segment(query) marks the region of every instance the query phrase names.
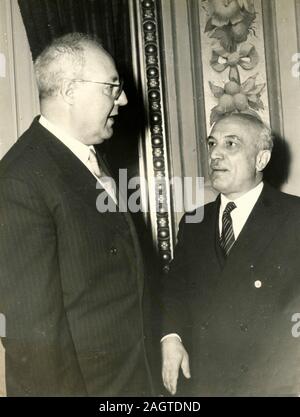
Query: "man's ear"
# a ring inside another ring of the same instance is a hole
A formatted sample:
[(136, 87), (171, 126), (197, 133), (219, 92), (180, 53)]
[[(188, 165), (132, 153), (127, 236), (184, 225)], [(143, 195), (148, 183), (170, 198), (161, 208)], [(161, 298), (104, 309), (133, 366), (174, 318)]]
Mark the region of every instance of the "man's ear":
[(71, 105), (73, 104), (74, 100), (74, 83), (72, 80), (64, 79), (63, 79), (60, 90), (60, 94), (64, 101)]
[(256, 160), (256, 170), (259, 172), (263, 171), (269, 162), (271, 157), (271, 151), (269, 150), (260, 150), (257, 155)]

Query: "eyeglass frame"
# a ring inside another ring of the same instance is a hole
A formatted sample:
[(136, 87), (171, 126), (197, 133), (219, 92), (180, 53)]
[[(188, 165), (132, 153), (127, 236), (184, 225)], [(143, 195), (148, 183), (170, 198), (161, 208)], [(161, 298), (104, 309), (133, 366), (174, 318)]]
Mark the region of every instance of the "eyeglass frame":
[(111, 95), (115, 101), (118, 100), (121, 95), (123, 91), (124, 81), (121, 77), (120, 80), (120, 81), (117, 85), (116, 83), (102, 82), (89, 80), (79, 79), (73, 79), (70, 81), (77, 82), (84, 82), (95, 83), (104, 85), (108, 85), (112, 86), (119, 87), (118, 90), (117, 94), (114, 95), (116, 96)]

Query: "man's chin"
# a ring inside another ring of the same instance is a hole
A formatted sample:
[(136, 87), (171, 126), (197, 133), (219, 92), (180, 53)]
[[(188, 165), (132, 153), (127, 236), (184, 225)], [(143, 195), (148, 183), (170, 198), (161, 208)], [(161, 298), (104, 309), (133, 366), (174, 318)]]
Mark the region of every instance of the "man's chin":
[(220, 179), (212, 179), (211, 182), (213, 188), (217, 191), (221, 193), (223, 193), (227, 188), (225, 183), (224, 185), (224, 182)]
[(94, 140), (89, 143), (89, 145), (91, 144), (95, 145), (99, 145), (108, 140), (112, 137), (112, 133), (111, 135), (107, 135), (99, 137), (98, 135)]
[(104, 141), (110, 140), (112, 138), (113, 134), (113, 131), (111, 134), (104, 137), (103, 140)]
[(102, 133), (101, 139), (101, 143), (107, 140), (111, 139), (111, 138), (113, 135), (113, 130), (112, 128), (108, 128), (108, 130), (107, 128), (103, 134)]

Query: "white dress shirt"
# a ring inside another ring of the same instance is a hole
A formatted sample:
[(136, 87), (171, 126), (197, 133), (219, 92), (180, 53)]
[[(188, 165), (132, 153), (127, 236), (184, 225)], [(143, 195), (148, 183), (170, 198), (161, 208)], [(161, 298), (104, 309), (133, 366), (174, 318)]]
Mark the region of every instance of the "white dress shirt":
[(102, 183), (100, 178), (96, 176), (90, 163), (89, 159), (90, 153), (90, 148), (95, 152), (94, 145), (87, 145), (72, 137), (68, 135), (42, 115), (40, 115), (39, 123), (51, 133), (65, 145), (86, 167), (96, 179), (99, 183), (106, 191), (114, 201), (117, 204), (116, 196), (112, 192), (104, 183)]
[[(230, 214), (232, 219), (232, 223), (235, 240), (237, 239), (249, 216), (261, 193), (263, 188), (263, 182), (260, 182), (257, 186), (246, 193), (240, 197), (234, 200), (236, 208), (232, 210)], [(219, 213), (219, 233), (221, 237), (222, 231), (222, 216), (226, 206), (229, 202), (233, 200), (230, 200), (221, 193), (221, 201)]]

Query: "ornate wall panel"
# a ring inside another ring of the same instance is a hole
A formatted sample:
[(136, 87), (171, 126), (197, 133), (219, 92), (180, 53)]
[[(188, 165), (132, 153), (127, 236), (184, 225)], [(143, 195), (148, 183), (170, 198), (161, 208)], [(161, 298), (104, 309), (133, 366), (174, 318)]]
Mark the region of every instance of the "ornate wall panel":
[(143, 186), (142, 195), (147, 199), (145, 210), (149, 209), (149, 218), (152, 228), (153, 239), (156, 243), (162, 264), (166, 269), (172, 255), (172, 220), (171, 216), (168, 151), (166, 140), (165, 110), (163, 98), (164, 94), (164, 88), (162, 80), (161, 61), (161, 43), (159, 29), (159, 22), (157, 2), (153, 0), (137, 0), (132, 2), (131, 9), (132, 13), (133, 43), (140, 53), (135, 55), (135, 66), (137, 73), (137, 77), (140, 81), (140, 88), (143, 95), (146, 114), (146, 123), (145, 130), (140, 142), (140, 174), (144, 175), (146, 182)]
[(199, 19), (201, 31), (202, 54), (206, 111), (206, 122), (208, 130), (222, 115), (234, 112), (244, 112), (256, 115), (269, 125), (269, 110), (264, 38), (262, 18), (262, 8), (260, 0), (248, 0), (244, 1), (236, 0), (219, 0), (215, 1), (205, 0), (201, 2)]

